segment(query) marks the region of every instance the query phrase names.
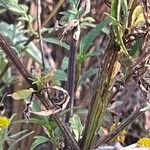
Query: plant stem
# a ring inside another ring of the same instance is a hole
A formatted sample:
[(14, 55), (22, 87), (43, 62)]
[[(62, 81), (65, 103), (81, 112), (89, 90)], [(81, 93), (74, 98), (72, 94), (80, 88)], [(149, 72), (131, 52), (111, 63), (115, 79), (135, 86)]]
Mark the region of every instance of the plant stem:
[(43, 27), (47, 25), (47, 24), (51, 19), (57, 12), (61, 6), (64, 2), (66, 0), (59, 0), (59, 1), (53, 10), (47, 18), (43, 21), (42, 26)]
[(43, 65), (42, 71), (46, 70), (45, 69), (45, 60), (44, 62), (45, 59), (43, 51), (44, 50), (43, 45), (43, 41), (41, 33), (41, 0), (38, 0), (37, 13), (37, 23), (38, 27), (37, 31), (38, 29), (39, 40), (39, 44), (41, 53), (42, 61), (42, 67)]
[[(0, 35), (0, 46), (2, 49), (6, 54), (6, 55), (12, 62), (24, 78), (28, 84), (29, 84), (31, 88), (38, 91), (38, 88), (36, 84), (33, 84), (32, 80), (30, 80), (32, 77), (28, 72), (19, 59), (17, 55), (13, 49), (11, 48), (9, 43), (1, 33)], [(80, 150), (79, 146), (78, 146), (77, 142), (73, 136), (64, 122), (60, 117), (58, 114), (53, 114), (52, 116), (57, 124), (60, 128), (67, 140), (71, 148), (76, 150)], [(45, 107), (48, 110), (54, 107), (44, 95), (38, 92), (35, 93), (38, 98)]]
[[(50, 14), (43, 22), (41, 26), (41, 28), (45, 27), (47, 24), (57, 12), (61, 6), (64, 2), (66, 0), (60, 0), (56, 6), (55, 7)], [(36, 36), (35, 34), (33, 36), (32, 34), (26, 42), (25, 45), (26, 46), (37, 37)], [(38, 29), (35, 29), (35, 33), (37, 30)]]
[[(69, 57), (68, 69), (67, 76), (67, 90), (70, 97), (69, 108), (73, 108), (74, 106), (74, 97), (75, 81), (75, 76), (76, 60), (77, 45), (77, 41), (73, 38), (74, 30), (74, 29), (71, 31), (72, 33), (70, 46)], [(68, 122), (70, 118), (70, 117), (73, 113), (73, 110), (71, 110), (71, 114), (69, 111), (67, 114), (66, 118), (66, 122)]]
[(105, 52), (104, 57), (104, 62), (102, 66), (102, 68), (99, 74), (97, 81), (97, 85), (95, 91), (94, 95), (93, 93), (93, 98), (91, 102), (90, 109), (88, 116), (87, 122), (83, 136), (82, 140), (81, 141), (80, 147), (83, 147), (83, 150), (92, 150), (94, 147), (95, 137), (98, 131), (103, 120), (103, 117), (110, 99), (111, 93), (111, 89), (113, 85), (114, 78), (113, 74), (114, 74), (115, 61), (116, 62), (119, 49), (119, 48), (116, 43), (112, 40), (111, 40)]
[(18, 58), (17, 54), (16, 53), (11, 47), (10, 45), (3, 35), (0, 33), (0, 46), (2, 49), (6, 54), (6, 55), (12, 62), (19, 71), (26, 81), (27, 82), (28, 82), (30, 86), (34, 87), (35, 90), (37, 90), (37, 88), (35, 84), (32, 84), (32, 81), (30, 80), (32, 77), (25, 68)]

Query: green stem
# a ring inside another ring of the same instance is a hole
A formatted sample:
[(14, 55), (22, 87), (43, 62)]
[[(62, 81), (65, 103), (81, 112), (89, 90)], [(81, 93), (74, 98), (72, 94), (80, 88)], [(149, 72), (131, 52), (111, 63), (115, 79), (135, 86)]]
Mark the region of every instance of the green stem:
[(114, 77), (112, 77), (113, 73), (114, 66), (117, 59), (118, 51), (116, 44), (114, 45), (115, 42), (112, 40), (109, 45), (105, 53), (104, 58), (104, 63), (98, 78), (97, 81), (98, 85), (96, 87), (95, 91), (96, 91), (91, 102), (91, 107), (88, 116), (87, 122), (83, 136), (80, 147), (83, 147), (83, 150), (92, 150), (94, 147), (95, 137), (100, 127), (103, 120), (103, 117), (110, 99), (111, 94), (111, 90), (113, 83)]

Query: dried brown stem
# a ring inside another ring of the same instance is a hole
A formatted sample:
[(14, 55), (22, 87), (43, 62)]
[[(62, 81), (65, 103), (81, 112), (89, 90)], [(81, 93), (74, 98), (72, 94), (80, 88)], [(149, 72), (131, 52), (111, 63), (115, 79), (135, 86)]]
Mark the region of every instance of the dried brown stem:
[(38, 0), (38, 1), (37, 5), (38, 3), (37, 10), (37, 23), (38, 27), (37, 31), (38, 29), (39, 40), (40, 52), (41, 50), (42, 64), (43, 68), (42, 68), (44, 72), (45, 68), (45, 63), (44, 59), (45, 61), (43, 50), (44, 50), (43, 46), (43, 42), (41, 32), (41, 0)]
[(139, 109), (137, 110), (133, 113), (125, 120), (120, 124), (119, 123), (118, 127), (111, 132), (110, 133), (99, 140), (97, 142), (95, 145), (95, 149), (96, 148), (101, 145), (105, 144), (111, 141), (111, 139), (115, 138), (120, 132), (121, 131), (130, 124), (138, 117), (142, 114), (143, 114), (143, 111), (139, 111), (141, 110)]
[(61, 6), (65, 1), (66, 0), (59, 0), (59, 1), (53, 10), (47, 18), (43, 21), (42, 26), (43, 27), (47, 25), (47, 24), (53, 17), (57, 12)]
[[(7, 57), (8, 57), (11, 62), (12, 60), (12, 62), (23, 77), (30, 86), (32, 88), (38, 91), (38, 88), (36, 84), (33, 84), (32, 80), (30, 80), (32, 77), (25, 68), (19, 59), (17, 55), (13, 49), (11, 48), (9, 43), (1, 33), (0, 35), (0, 46), (4, 52), (5, 52)], [(56, 122), (57, 124), (60, 128), (67, 140), (71, 148), (76, 150), (80, 150), (80, 149), (76, 141), (73, 136), (64, 122), (60, 117), (58, 114), (53, 114), (52, 117)], [(48, 110), (54, 107), (44, 95), (38, 92), (36, 92), (36, 95), (41, 102), (45, 107)]]
[[(71, 39), (72, 37), (70, 45), (69, 58), (68, 68), (67, 77), (67, 90), (70, 97), (69, 108), (73, 108), (74, 106), (74, 97), (75, 81), (75, 73), (76, 59), (77, 45), (77, 41), (73, 38), (74, 30), (72, 30), (72, 34)], [(68, 111), (66, 118), (66, 122), (68, 122), (70, 117), (73, 114), (69, 112)]]

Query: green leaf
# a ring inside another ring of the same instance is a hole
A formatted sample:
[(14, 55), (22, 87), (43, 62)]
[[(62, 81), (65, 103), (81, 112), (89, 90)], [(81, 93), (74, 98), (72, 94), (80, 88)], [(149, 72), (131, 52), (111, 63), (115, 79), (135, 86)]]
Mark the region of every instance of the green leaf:
[(68, 64), (69, 58), (68, 57), (64, 57), (62, 62), (61, 67), (62, 70), (66, 70), (68, 68)]
[(88, 57), (95, 56), (99, 56), (103, 50), (103, 48), (100, 48), (96, 50), (88, 53), (87, 54)]
[(55, 73), (55, 78), (54, 76), (55, 80), (62, 81), (67, 81), (67, 74), (62, 70), (58, 69)]
[(123, 19), (125, 27), (129, 26), (128, 25), (128, 13), (129, 15), (128, 10), (128, 4), (127, 0), (122, 0), (122, 5), (123, 15)]
[(132, 17), (131, 28), (135, 27), (141, 23), (145, 22), (143, 11), (142, 7), (143, 6), (140, 5), (136, 6), (136, 7), (133, 12)]
[(28, 98), (33, 92), (36, 92), (31, 88), (29, 89), (24, 89), (13, 93), (8, 95), (9, 96), (10, 96), (14, 99), (19, 100)]
[(72, 118), (70, 118), (70, 121), (69, 121), (71, 125), (70, 126), (72, 129), (75, 135), (76, 140), (77, 140), (78, 142), (81, 137), (82, 131), (83, 131), (83, 127), (81, 123), (80, 117), (78, 115), (74, 114)]
[(108, 16), (111, 20), (113, 24), (117, 26), (122, 27), (119, 21), (115, 18), (109, 14), (105, 12), (104, 14)]
[(66, 43), (54, 38), (43, 38), (43, 42), (44, 41), (48, 43), (52, 43), (60, 46), (65, 48), (65, 49), (69, 50), (69, 45), (67, 44)]
[[(33, 121), (34, 122), (35, 120), (35, 123), (38, 122), (36, 123), (40, 122), (38, 123), (44, 126), (50, 123), (50, 118), (45, 116), (40, 116), (37, 118), (33, 118), (32, 117), (31, 122)], [(34, 102), (33, 100), (32, 110), (35, 111), (40, 111), (41, 109), (41, 103), (35, 100)], [(36, 119), (37, 119), (37, 120), (36, 121)]]
[(95, 22), (94, 18), (90, 17), (85, 17), (87, 18), (83, 18), (82, 23), (81, 21), (80, 26), (81, 28), (85, 28), (86, 29), (88, 27), (92, 27), (92, 28), (96, 26), (97, 25), (92, 22)]
[[(121, 25), (117, 25), (115, 21), (112, 21), (112, 25), (113, 29), (116, 39), (116, 40), (118, 43), (120, 47), (120, 49), (122, 52), (127, 54), (128, 56), (128, 52), (125, 46), (124, 42), (122, 38), (123, 34), (123, 31)], [(111, 14), (110, 16), (120, 23), (121, 21), (121, 10), (122, 12), (121, 8), (122, 2), (121, 0), (112, 0), (111, 5), (111, 9), (110, 14)]]
[[(26, 52), (35, 59), (38, 63), (42, 64), (41, 57), (41, 53), (40, 51), (34, 43), (32, 42), (26, 47), (24, 47), (24, 44), (27, 39), (28, 41), (28, 38), (24, 35), (23, 31), (19, 29), (21, 27), (19, 26), (15, 26), (11, 24), (12, 25), (5, 23), (7, 22), (0, 22), (0, 32), (6, 37), (10, 40), (15, 47), (16, 52), (19, 53), (23, 48), (25, 52)], [(48, 66), (48, 64), (45, 65)]]
[(96, 25), (93, 23), (86, 22), (82, 22), (80, 25), (81, 28), (87, 29), (87, 27), (92, 27), (93, 29)]
[(112, 21), (109, 19), (106, 20), (100, 23), (89, 32), (86, 36), (81, 39), (80, 46), (80, 52), (82, 53), (86, 53), (86, 52), (93, 43), (97, 36), (100, 35), (101, 31), (102, 33), (102, 29), (108, 25), (110, 25), (108, 24)]
[(36, 136), (34, 137), (35, 141), (34, 141), (31, 146), (31, 150), (33, 150), (38, 146), (42, 144), (50, 141), (50, 139), (46, 137), (42, 136)]
[(90, 68), (89, 70), (84, 72), (80, 79), (79, 84), (85, 84), (87, 79), (91, 77), (96, 74), (97, 74), (98, 70), (97, 68)]
[(137, 56), (141, 47), (142, 41), (142, 39), (138, 38), (140, 39), (137, 39), (135, 43), (131, 49), (130, 51), (130, 55), (134, 58)]
[[(1, 74), (3, 70), (8, 64), (8, 60), (7, 60), (5, 55), (3, 51), (2, 52), (0, 47), (0, 65), (1, 67), (0, 72)], [(2, 78), (2, 80), (6, 83), (10, 80), (12, 76), (11, 75), (11, 68), (9, 67), (5, 73)]]
[(26, 14), (28, 9), (28, 7), (26, 5), (18, 4), (18, 1), (16, 0), (6, 0), (8, 1), (1, 0), (0, 2), (0, 6), (6, 9), (14, 12), (18, 14)]

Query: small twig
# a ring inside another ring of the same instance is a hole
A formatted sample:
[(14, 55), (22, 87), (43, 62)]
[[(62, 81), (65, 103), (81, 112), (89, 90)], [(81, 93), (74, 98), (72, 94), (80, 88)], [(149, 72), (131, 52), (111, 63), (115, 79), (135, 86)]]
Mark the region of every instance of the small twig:
[(138, 117), (142, 114), (143, 114), (143, 111), (139, 111), (141, 110), (139, 109), (137, 110), (133, 113), (126, 119), (121, 123), (119, 124), (117, 128), (110, 132), (110, 133), (99, 140), (97, 142), (95, 145), (95, 149), (96, 148), (101, 145), (104, 144), (108, 143), (111, 139), (116, 137), (120, 132), (121, 131), (130, 124)]
[(111, 5), (111, 2), (107, 1), (109, 0), (104, 0), (104, 2), (110, 9)]
[(59, 0), (59, 1), (53, 10), (47, 18), (43, 21), (42, 26), (43, 27), (47, 25), (48, 23), (57, 12), (61, 6), (64, 2), (66, 0)]
[(39, 43), (41, 54), (42, 60), (43, 72), (45, 69), (45, 60), (44, 62), (45, 59), (43, 51), (44, 50), (43, 45), (43, 41), (41, 33), (41, 0), (38, 0), (37, 5), (37, 23), (38, 27), (37, 31), (38, 30), (39, 39)]
[[(53, 17), (57, 12), (61, 6), (64, 2), (66, 0), (60, 0), (56, 6), (55, 7), (50, 14), (43, 22), (41, 26), (41, 28), (45, 27), (47, 24)], [(31, 35), (27, 41), (26, 40), (25, 46), (26, 46), (36, 38), (36, 37), (35, 33), (34, 35)], [(37, 29), (35, 29), (35, 31), (36, 33)]]
[(34, 34), (32, 35), (31, 35), (25, 43), (24, 45), (25, 47), (31, 43), (29, 42), (31, 42), (35, 39), (36, 35)]
[(146, 53), (145, 51), (142, 55), (141, 53), (141, 57), (140, 55), (136, 60), (131, 66), (130, 68), (132, 69), (133, 68), (139, 64), (147, 59), (150, 55), (149, 51), (150, 49), (149, 47)]
[(150, 13), (149, 15), (150, 9), (150, 5), (149, 0), (142, 0), (144, 13), (145, 23), (146, 21), (146, 26), (150, 28)]

